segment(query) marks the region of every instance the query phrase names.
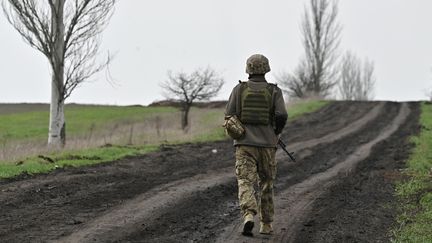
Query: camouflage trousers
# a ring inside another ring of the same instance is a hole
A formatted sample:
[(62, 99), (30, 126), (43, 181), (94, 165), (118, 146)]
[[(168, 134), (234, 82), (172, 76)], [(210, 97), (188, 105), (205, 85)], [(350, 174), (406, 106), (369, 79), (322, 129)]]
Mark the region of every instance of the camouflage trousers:
[[(276, 163), (275, 156), (276, 148), (270, 148), (247, 146), (240, 145), (236, 147), (236, 166), (235, 164), (238, 187), (238, 197), (241, 210), (243, 217), (248, 213), (255, 215), (259, 212), (261, 222), (268, 223), (273, 222), (274, 209), (273, 196), (273, 184), (276, 174)], [(256, 183), (258, 184), (258, 190), (257, 196), (254, 188)]]

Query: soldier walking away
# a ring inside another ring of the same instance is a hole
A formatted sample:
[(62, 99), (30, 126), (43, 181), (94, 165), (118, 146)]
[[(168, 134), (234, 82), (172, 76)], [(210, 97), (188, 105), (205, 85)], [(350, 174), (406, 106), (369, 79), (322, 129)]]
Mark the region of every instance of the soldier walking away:
[[(238, 185), (238, 193), (239, 203), (244, 222), (242, 235), (253, 236), (254, 216), (259, 214), (261, 234), (273, 234), (272, 224), (274, 213), (274, 205), (273, 184), (276, 174), (276, 162), (275, 157), (278, 138), (286, 123), (288, 116), (281, 90), (274, 84), (268, 83), (264, 75), (270, 71), (269, 60), (261, 54), (256, 54), (248, 58), (246, 64), (246, 73), (250, 75), (248, 81), (239, 83), (232, 91), (226, 108), (224, 125), (226, 133), (231, 136), (234, 140), (236, 162), (235, 169)], [(258, 183), (258, 201), (255, 197), (254, 183)]]

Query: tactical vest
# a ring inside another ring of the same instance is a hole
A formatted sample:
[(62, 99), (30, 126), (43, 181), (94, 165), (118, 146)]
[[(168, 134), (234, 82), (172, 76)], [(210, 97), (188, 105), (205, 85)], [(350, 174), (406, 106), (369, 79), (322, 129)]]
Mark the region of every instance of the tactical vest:
[(273, 115), (274, 111), (273, 104), (274, 103), (273, 98), (274, 86), (276, 85), (271, 84), (267, 84), (265, 88), (255, 90), (251, 88), (247, 82), (242, 82), (240, 88), (240, 119), (243, 124), (266, 125), (271, 124), (273, 120)]

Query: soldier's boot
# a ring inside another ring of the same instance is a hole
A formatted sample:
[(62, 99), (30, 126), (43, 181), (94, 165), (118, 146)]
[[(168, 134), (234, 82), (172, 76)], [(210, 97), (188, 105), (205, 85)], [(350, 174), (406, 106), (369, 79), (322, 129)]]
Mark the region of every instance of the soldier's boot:
[(270, 223), (265, 223), (261, 222), (260, 225), (260, 230), (259, 232), (260, 234), (271, 235), (273, 232), (272, 224)]
[(244, 217), (244, 221), (242, 234), (246, 236), (253, 236), (252, 230), (254, 226), (254, 218), (253, 214), (247, 213), (246, 213)]

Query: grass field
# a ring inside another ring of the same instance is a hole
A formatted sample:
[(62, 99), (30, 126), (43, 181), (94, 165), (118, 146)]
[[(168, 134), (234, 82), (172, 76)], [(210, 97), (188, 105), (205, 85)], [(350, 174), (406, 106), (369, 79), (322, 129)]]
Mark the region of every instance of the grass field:
[[(180, 112), (173, 107), (121, 107), (99, 106), (74, 106), (66, 108), (67, 134), (67, 146), (63, 151), (55, 152), (48, 151), (46, 147), (48, 116), (48, 111), (25, 111), (14, 114), (9, 112), (0, 116), (0, 178), (8, 178), (24, 173), (37, 173), (46, 172), (59, 167), (72, 166), (80, 166), (116, 160), (129, 155), (138, 155), (157, 150), (160, 144), (166, 143), (175, 144), (187, 142), (200, 142), (227, 139), (221, 126), (223, 119), (223, 108), (210, 109), (192, 108), (190, 118), (190, 127), (187, 133), (180, 129)], [(327, 101), (307, 101), (288, 106), (291, 121), (302, 114), (314, 111), (327, 104)]]
[(289, 115), (289, 120), (291, 120), (295, 119), (301, 115), (317, 110), (322, 107), (329, 103), (329, 101), (321, 100), (312, 100), (308, 101), (300, 101), (289, 103), (287, 108)]
[(397, 186), (397, 192), (400, 202), (400, 214), (398, 218), (398, 224), (394, 231), (394, 242), (432, 242), (432, 104), (422, 103), (421, 123), (422, 127), (421, 132), (418, 136), (412, 138), (412, 142), (415, 144), (415, 148), (408, 162), (408, 168), (404, 173), (407, 178)]
[[(67, 123), (67, 135), (74, 136), (85, 134), (93, 128), (95, 131), (106, 130), (111, 125), (116, 124), (133, 123), (138, 122), (159, 114), (174, 112), (176, 109), (169, 107), (139, 107), (141, 106), (131, 107), (101, 106), (74, 106), (70, 107), (66, 107), (65, 115)], [(2, 136), (8, 138), (12, 141), (27, 139), (46, 139), (48, 131), (49, 112), (47, 111), (32, 111), (10, 114), (0, 115), (0, 131), (6, 131)]]

